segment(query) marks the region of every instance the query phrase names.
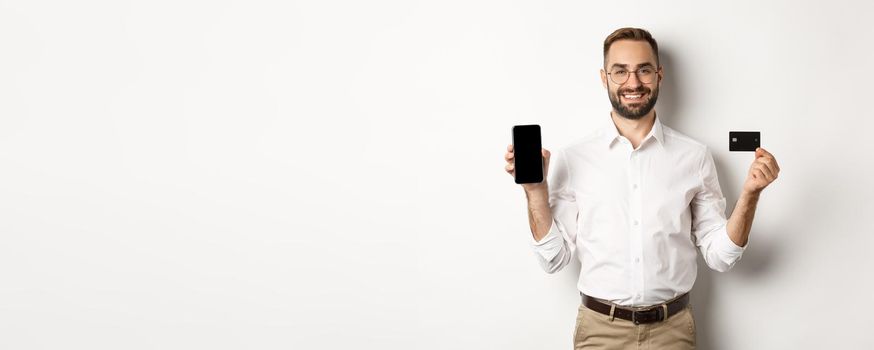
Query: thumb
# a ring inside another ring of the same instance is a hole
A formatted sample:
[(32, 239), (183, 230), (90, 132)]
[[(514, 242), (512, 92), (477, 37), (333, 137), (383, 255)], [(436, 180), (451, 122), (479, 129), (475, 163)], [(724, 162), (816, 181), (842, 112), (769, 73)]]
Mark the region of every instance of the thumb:
[(544, 167), (548, 172), (550, 159), (552, 153), (544, 148), (542, 149), (543, 163)]
[(757, 147), (755, 151), (755, 158), (758, 158), (764, 156), (764, 151), (761, 147)]

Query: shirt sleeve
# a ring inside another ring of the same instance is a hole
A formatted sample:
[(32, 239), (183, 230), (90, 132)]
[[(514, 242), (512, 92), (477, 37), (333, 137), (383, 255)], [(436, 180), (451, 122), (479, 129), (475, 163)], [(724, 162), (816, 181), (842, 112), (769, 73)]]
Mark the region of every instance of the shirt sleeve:
[(728, 235), (727, 228), (727, 220), (725, 215), (726, 201), (721, 191), (715, 166), (711, 153), (706, 147), (700, 167), (700, 176), (701, 180), (700, 189), (696, 194), (691, 203), (692, 217), (692, 231), (696, 244), (708, 266), (716, 271), (723, 272), (731, 269), (740, 258), (748, 245), (741, 247), (735, 244)]
[(576, 246), (577, 220), (578, 210), (573, 192), (569, 189), (570, 171), (565, 154), (565, 150), (561, 150), (552, 156), (548, 173), (549, 203), (553, 217), (550, 230), (540, 241), (534, 239), (533, 234), (529, 233), (530, 241), (537, 259), (544, 271), (548, 273), (554, 273), (559, 271), (567, 265), (576, 254)]

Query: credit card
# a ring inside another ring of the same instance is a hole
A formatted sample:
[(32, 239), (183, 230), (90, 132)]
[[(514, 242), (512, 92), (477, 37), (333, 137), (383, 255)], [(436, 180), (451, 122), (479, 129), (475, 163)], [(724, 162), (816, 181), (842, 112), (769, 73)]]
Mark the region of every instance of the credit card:
[(729, 151), (754, 151), (760, 146), (761, 142), (760, 132), (756, 131), (729, 131)]

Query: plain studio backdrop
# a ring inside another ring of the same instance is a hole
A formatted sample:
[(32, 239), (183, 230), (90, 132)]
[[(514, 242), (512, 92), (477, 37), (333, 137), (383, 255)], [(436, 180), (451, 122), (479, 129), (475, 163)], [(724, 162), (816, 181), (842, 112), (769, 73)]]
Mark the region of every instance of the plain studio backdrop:
[(0, 349), (570, 349), (579, 296), (576, 287), (578, 262), (551, 276), (540, 269), (532, 253), (523, 192), (502, 169), (513, 124), (541, 124), (545, 148), (556, 150), (591, 132), (611, 108), (599, 78), (603, 39), (617, 27), (634, 26), (649, 29), (660, 43), (665, 75), (657, 110), (664, 123), (710, 146), (731, 213), (753, 155), (727, 152), (729, 130), (757, 130), (782, 167), (780, 178), (763, 192), (745, 257), (728, 273), (711, 272), (702, 264), (693, 294), (700, 349), (871, 349), (872, 261), (872, 113), (874, 6), (862, 1), (609, 2), (559, 1), (0, 1)]

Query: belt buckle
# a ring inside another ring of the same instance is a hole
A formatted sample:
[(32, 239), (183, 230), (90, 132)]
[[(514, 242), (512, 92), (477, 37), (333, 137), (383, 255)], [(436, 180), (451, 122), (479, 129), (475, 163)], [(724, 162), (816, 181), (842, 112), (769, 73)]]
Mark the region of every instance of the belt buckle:
[[(664, 320), (666, 315), (662, 315), (663, 311), (663, 307), (655, 307), (646, 310), (632, 311), (632, 321), (635, 325), (639, 325), (642, 321), (638, 319), (638, 314), (645, 315), (649, 316), (653, 311), (658, 318), (658, 320)], [(649, 317), (645, 317), (646, 321), (653, 322)]]

